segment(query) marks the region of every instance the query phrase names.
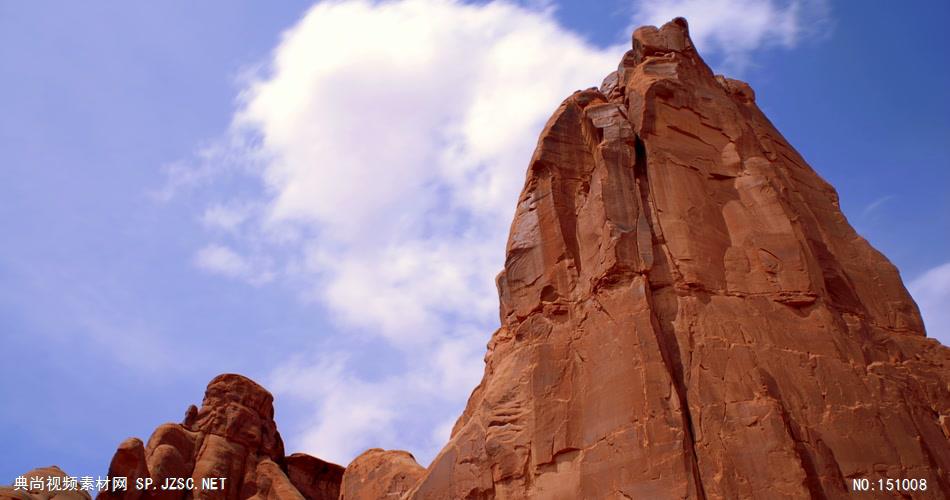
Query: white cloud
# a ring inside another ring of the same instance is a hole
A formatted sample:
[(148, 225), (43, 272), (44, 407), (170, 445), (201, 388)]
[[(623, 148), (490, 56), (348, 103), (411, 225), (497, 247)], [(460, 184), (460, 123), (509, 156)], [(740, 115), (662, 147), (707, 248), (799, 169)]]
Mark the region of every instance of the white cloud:
[(202, 215), (201, 220), (202, 224), (209, 228), (217, 229), (228, 232), (235, 232), (252, 215), (253, 207), (245, 205), (237, 204), (223, 205), (225, 204), (216, 204), (206, 208)]
[[(559, 102), (575, 90), (597, 85), (616, 65), (627, 45), (599, 50), (558, 25), (547, 8), (533, 10), (502, 2), (475, 6), (447, 0), (407, 0), (386, 2), (353, 1), (317, 3), (283, 36), (265, 71), (250, 79), (236, 111), (230, 143), (260, 145), (252, 152), (265, 193), (251, 219), (238, 222), (213, 206), (204, 218), (214, 226), (242, 225), (248, 254), (257, 255), (264, 241), (281, 248), (287, 278), (308, 283), (304, 295), (328, 308), (340, 331), (360, 333), (340, 354), (358, 351), (367, 338), (383, 339), (391, 354), (377, 363), (405, 367), (382, 378), (371, 378), (358, 363), (297, 358), (273, 373), (273, 387), (280, 396), (307, 400), (315, 407), (315, 420), (288, 443), (344, 463), (367, 447), (401, 443), (425, 462), (442, 443), (433, 441), (433, 430), (454, 419), (481, 375), (485, 345), (498, 320), (494, 276), (502, 267), (508, 227), (537, 135)], [(226, 247), (210, 246), (198, 254), (199, 265), (214, 272), (239, 277), (250, 274), (248, 261)], [(289, 245), (273, 236), (289, 231), (297, 236)], [(406, 440), (406, 428), (414, 426), (415, 441)]]
[(217, 244), (212, 244), (204, 247), (197, 252), (194, 258), (195, 265), (204, 271), (228, 277), (242, 279), (254, 284), (262, 284), (273, 280), (273, 275), (268, 271), (264, 270), (230, 248), (226, 246)]
[(705, 55), (721, 56), (724, 70), (732, 73), (741, 72), (750, 62), (752, 53), (762, 48), (778, 46), (788, 48), (795, 47), (805, 35), (821, 36), (828, 27), (828, 6), (826, 0), (640, 0), (635, 3), (633, 21), (635, 26), (646, 24), (660, 25), (677, 16), (685, 17), (689, 22), (691, 36), (698, 49)]
[(895, 198), (895, 195), (885, 195), (876, 199), (863, 208), (862, 213), (861, 212), (862, 217), (866, 217), (889, 201)]
[(246, 137), (231, 134), (222, 140), (214, 141), (199, 148), (189, 162), (177, 161), (162, 166), (162, 170), (165, 175), (165, 183), (161, 188), (147, 193), (152, 200), (163, 203), (170, 201), (183, 191), (220, 181), (224, 175), (250, 171), (262, 161), (258, 156), (259, 152), (254, 144), (245, 143)]
[(234, 129), (259, 136), (267, 162), (261, 173), (270, 194), (264, 225), (283, 223), (307, 224), (319, 235), (305, 260), (328, 279), (315, 291), (345, 319), (393, 338), (426, 337), (425, 325), (439, 322), (433, 314), (449, 312), (471, 321), (491, 316), (494, 275), (500, 268), (507, 228), (537, 133), (557, 103), (572, 91), (594, 85), (615, 66), (623, 49), (597, 50), (558, 26), (549, 16), (502, 3), (474, 6), (440, 0), (409, 0), (397, 2), (334, 2), (315, 5), (283, 38), (273, 57), (271, 72), (248, 86)]
[(950, 261), (927, 271), (910, 283), (909, 290), (918, 304), (926, 326), (928, 336), (937, 339), (946, 346), (950, 346)]
[(219, 245), (209, 245), (199, 250), (194, 260), (197, 266), (207, 271), (233, 277), (244, 275), (250, 271), (250, 267), (246, 260), (231, 249), (227, 247)]
[(297, 356), (273, 372), (269, 386), (272, 390), (283, 396), (294, 397), (309, 403), (318, 410), (315, 418), (307, 422), (304, 430), (299, 436), (295, 436), (296, 445), (324, 459), (346, 464), (357, 454), (368, 448), (382, 446), (395, 435), (394, 420), (397, 415), (394, 409), (399, 387), (393, 379), (373, 382), (365, 382), (345, 369), (345, 354), (333, 358), (326, 356), (317, 356), (306, 359)]
[[(211, 244), (197, 253), (196, 264), (204, 270), (252, 282), (261, 275), (303, 286), (302, 295), (327, 309), (340, 332), (331, 351), (307, 345), (317, 355), (293, 357), (273, 372), (269, 384), (280, 398), (292, 398), (311, 406), (313, 419), (297, 433), (287, 434), (289, 449), (298, 448), (344, 464), (369, 446), (408, 448), (424, 463), (438, 450), (482, 371), (485, 345), (498, 320), (494, 276), (502, 267), (508, 228), (538, 132), (560, 101), (575, 90), (595, 86), (616, 66), (629, 41), (606, 49), (593, 47), (555, 22), (547, 1), (532, 9), (504, 2), (470, 5), (450, 0), (348, 1), (319, 2), (285, 33), (263, 70), (248, 75), (225, 147), (208, 149), (192, 173), (172, 169), (162, 200), (230, 169), (214, 165), (217, 160), (237, 165), (263, 186), (258, 200), (226, 200), (209, 207), (201, 218), (208, 227), (228, 230), (237, 248)], [(766, 1), (742, 43), (743, 52), (775, 35), (791, 43), (794, 26), (778, 28), (778, 36), (762, 26), (778, 16)], [(714, 29), (705, 29), (696, 11), (691, 19), (703, 41), (726, 41), (720, 12), (709, 11)], [(355, 360), (369, 344), (384, 351), (369, 364)], [(645, 1), (638, 12), (642, 15), (661, 15)], [(258, 269), (282, 270), (262, 274)]]
[(410, 450), (424, 466), (444, 444), (467, 396), (482, 372), (482, 334), (471, 338), (435, 339), (429, 349), (407, 355), (403, 361), (406, 368), (377, 378), (368, 377), (351, 361), (349, 352), (331, 352), (293, 357), (272, 372), (268, 385), (283, 401), (289, 397), (308, 404), (314, 410), (312, 418), (305, 422), (300, 432), (291, 438), (293, 449), (301, 449), (327, 460), (346, 464), (359, 453), (371, 447)]

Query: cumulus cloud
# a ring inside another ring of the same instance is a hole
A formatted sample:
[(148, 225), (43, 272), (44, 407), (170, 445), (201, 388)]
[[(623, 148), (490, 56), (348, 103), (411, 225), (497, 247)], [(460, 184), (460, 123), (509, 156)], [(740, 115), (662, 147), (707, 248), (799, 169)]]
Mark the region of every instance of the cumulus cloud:
[(792, 48), (796, 46), (806, 34), (819, 36), (828, 28), (829, 10), (826, 0), (640, 0), (635, 3), (633, 20), (635, 26), (646, 24), (660, 25), (677, 16), (686, 17), (690, 24), (690, 32), (695, 44), (704, 55), (722, 57), (722, 69), (731, 72), (741, 72), (750, 63), (753, 52), (763, 48), (772, 47)]
[(927, 271), (911, 282), (908, 288), (918, 305), (924, 320), (928, 336), (938, 339), (945, 345), (950, 346), (950, 261)]
[[(445, 0), (407, 0), (391, 2), (350, 1), (317, 3), (282, 38), (265, 69), (249, 82), (234, 118), (231, 143), (258, 145), (253, 152), (264, 194), (250, 220), (213, 207), (203, 217), (212, 226), (243, 227), (249, 252), (261, 252), (261, 241), (282, 247), (288, 277), (304, 283), (303, 295), (327, 308), (341, 333), (383, 340), (390, 349), (375, 362), (401, 367), (373, 379), (347, 353), (361, 348), (356, 344), (342, 348), (332, 362), (322, 355), (294, 359), (273, 374), (275, 391), (312, 403), (315, 419), (289, 440), (317, 454), (345, 462), (368, 446), (399, 445), (412, 448), (425, 461), (438, 447), (433, 428), (440, 438), (480, 376), (485, 343), (497, 323), (497, 301), (493, 278), (502, 265), (508, 226), (538, 132), (558, 102), (575, 90), (594, 86), (615, 67), (625, 47), (597, 48), (556, 24), (548, 9), (533, 10), (500, 1), (480, 6)], [(209, 245), (196, 258), (202, 268), (225, 275), (248, 276), (250, 266), (235, 250)], [(273, 234), (298, 234), (291, 246), (274, 240)]]

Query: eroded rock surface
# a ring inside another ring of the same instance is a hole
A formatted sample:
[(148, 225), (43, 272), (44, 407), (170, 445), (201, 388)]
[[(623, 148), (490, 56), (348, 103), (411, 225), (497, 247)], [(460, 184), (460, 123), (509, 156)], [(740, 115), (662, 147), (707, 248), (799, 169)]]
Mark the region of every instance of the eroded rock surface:
[(413, 455), (405, 451), (397, 450), (384, 450), (376, 448), (366, 451), (352, 461), (346, 468), (343, 477), (340, 500), (363, 500), (394, 499), (401, 498), (415, 486), (425, 473), (425, 469), (417, 463)]
[(306, 499), (316, 500), (331, 499), (335, 500), (339, 498), (344, 469), (342, 466), (319, 459), (303, 453), (295, 453), (285, 458), (284, 462), (287, 475), (293, 484)]
[(914, 498), (950, 498), (950, 350), (925, 336), (921, 319), (894, 266), (855, 232), (841, 213), (836, 192), (808, 166), (756, 106), (754, 93), (746, 83), (714, 75), (695, 51), (683, 19), (659, 27), (643, 27), (633, 33), (633, 47), (599, 89), (580, 90), (562, 103), (542, 131), (512, 223), (504, 269), (498, 277), (502, 324), (489, 343), (484, 377), (453, 430), (452, 437), (408, 497), (419, 499), (496, 498), (590, 499), (629, 498), (848, 498), (852, 478), (925, 478), (928, 491), (914, 493)]
[(215, 377), (208, 385), (201, 408), (190, 407), (182, 424), (170, 423), (159, 426), (145, 445), (140, 439), (131, 438), (120, 444), (109, 468), (109, 477), (127, 477), (130, 486), (139, 478), (151, 478), (154, 485), (162, 485), (166, 479), (193, 478), (197, 486), (206, 478), (225, 478), (223, 488), (212, 489), (199, 487), (194, 490), (144, 491), (131, 487), (126, 491), (101, 492), (97, 498), (104, 500), (116, 500), (207, 498), (238, 500), (253, 498), (263, 500), (329, 500), (338, 498), (342, 467), (302, 454), (285, 457), (283, 443), (274, 422), (273, 397), (268, 391), (248, 378), (233, 373)]

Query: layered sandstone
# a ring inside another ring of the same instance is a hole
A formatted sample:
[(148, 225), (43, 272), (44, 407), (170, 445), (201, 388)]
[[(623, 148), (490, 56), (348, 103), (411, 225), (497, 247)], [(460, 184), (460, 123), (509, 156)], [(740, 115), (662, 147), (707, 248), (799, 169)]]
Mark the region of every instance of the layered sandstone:
[[(253, 498), (263, 500), (334, 500), (338, 498), (343, 468), (303, 454), (284, 456), (284, 445), (275, 425), (272, 394), (245, 376), (226, 374), (217, 377), (209, 383), (200, 409), (190, 406), (182, 424), (170, 423), (159, 426), (145, 445), (140, 439), (131, 438), (121, 443), (109, 467), (109, 477), (126, 477), (130, 486), (139, 478), (151, 478), (157, 489), (146, 491), (131, 487), (125, 491), (104, 491), (97, 496), (101, 500), (181, 500), (187, 498), (211, 498), (233, 500)], [(198, 487), (193, 490), (163, 490), (159, 487), (166, 479), (193, 478)], [(200, 487), (203, 478), (226, 478), (222, 488), (213, 489)]]
[(500, 498), (589, 499), (625, 498), (849, 498), (852, 478), (914, 478), (927, 480), (927, 490), (914, 497), (950, 498), (950, 350), (925, 337), (921, 319), (894, 266), (855, 232), (841, 212), (835, 190), (817, 175), (757, 108), (753, 91), (745, 83), (714, 75), (696, 52), (683, 19), (659, 27), (643, 27), (634, 32), (632, 48), (600, 88), (576, 92), (562, 103), (545, 126), (530, 164), (508, 241), (505, 267), (497, 279), (501, 305), (501, 326), (489, 343), (484, 375), (446, 445), (407, 499)]

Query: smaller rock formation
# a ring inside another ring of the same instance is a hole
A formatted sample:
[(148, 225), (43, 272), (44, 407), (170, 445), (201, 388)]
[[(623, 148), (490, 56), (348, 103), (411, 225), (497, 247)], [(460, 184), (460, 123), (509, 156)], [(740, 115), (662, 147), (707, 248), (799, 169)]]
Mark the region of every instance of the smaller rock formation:
[[(208, 385), (201, 408), (190, 406), (182, 424), (169, 423), (158, 426), (146, 444), (133, 437), (120, 444), (109, 467), (109, 477), (127, 477), (130, 487), (125, 491), (104, 491), (97, 496), (99, 500), (139, 500), (146, 499), (177, 500), (187, 498), (294, 500), (334, 500), (338, 498), (344, 468), (303, 454), (284, 457), (284, 446), (274, 421), (273, 397), (267, 390), (248, 378), (234, 374), (224, 374), (213, 379)], [(195, 489), (164, 490), (160, 488), (166, 479), (193, 478)], [(227, 478), (219, 489), (202, 488), (203, 478)], [(139, 490), (132, 486), (138, 478), (151, 478), (154, 490)]]
[(294, 486), (286, 475), (277, 464), (267, 458), (259, 462), (255, 470), (256, 493), (249, 500), (304, 500), (303, 495)]
[(425, 469), (417, 463), (412, 454), (401, 450), (385, 450), (374, 448), (368, 450), (357, 457), (346, 467), (342, 481), (340, 500), (374, 500), (388, 498), (400, 498), (412, 488), (424, 475)]
[(81, 490), (74, 491), (70, 490), (64, 491), (50, 488), (50, 478), (58, 478), (55, 484), (63, 484), (64, 480), (71, 477), (57, 466), (51, 466), (32, 470), (20, 476), (29, 480), (42, 479), (43, 488), (32, 488), (28, 485), (26, 490), (8, 486), (0, 486), (0, 500), (91, 500), (89, 493)]
[(305, 498), (312, 499), (338, 499), (344, 472), (343, 467), (303, 453), (295, 453), (285, 458), (284, 464), (286, 473), (290, 480)]

